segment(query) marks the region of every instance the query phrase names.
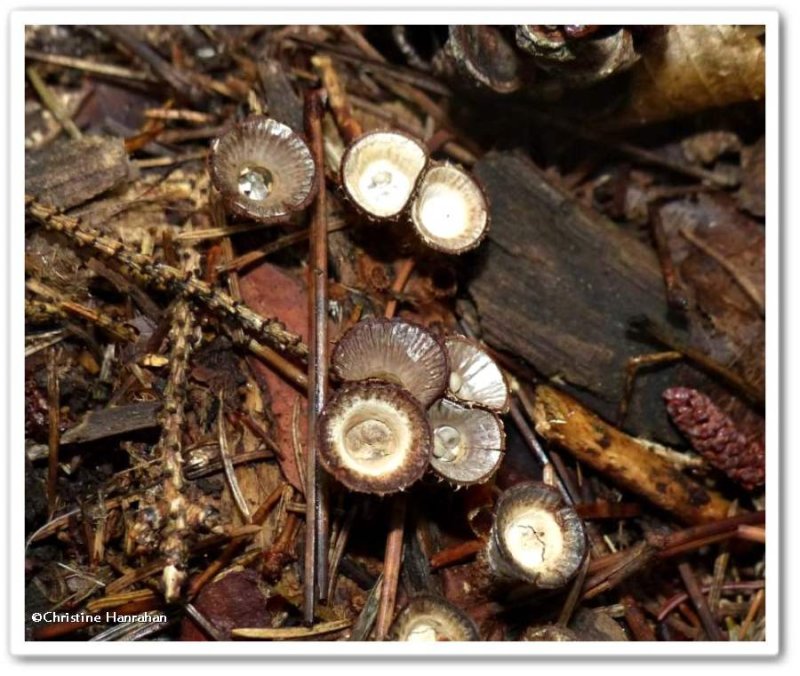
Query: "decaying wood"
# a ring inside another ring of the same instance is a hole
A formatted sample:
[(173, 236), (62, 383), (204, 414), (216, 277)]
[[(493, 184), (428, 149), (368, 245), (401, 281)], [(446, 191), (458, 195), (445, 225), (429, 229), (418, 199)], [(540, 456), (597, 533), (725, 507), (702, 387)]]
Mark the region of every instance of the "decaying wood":
[[(669, 314), (658, 260), (652, 249), (598, 214), (589, 212), (549, 181), (523, 154), (490, 152), (475, 165), (475, 172), (488, 193), (492, 222), (485, 251), (481, 251), (469, 289), (476, 303), (485, 340), (494, 347), (521, 356), (545, 376), (563, 378), (571, 393), (602, 416), (612, 420), (624, 392), (624, 372), (629, 358), (654, 351), (651, 345), (630, 335), (629, 321), (643, 314), (665, 321)], [(663, 410), (659, 393), (675, 380), (672, 366), (640, 377), (637, 390), (630, 404), (627, 429), (640, 436), (656, 435), (666, 441), (678, 442)]]
[(684, 522), (695, 524), (724, 519), (728, 512), (729, 502), (717, 493), (688, 478), (667, 461), (643, 447), (638, 441), (606, 423), (574, 399), (553, 387), (542, 385), (537, 388), (534, 407), (537, 432), (548, 441), (556, 444), (624, 488), (644, 497)]
[(80, 139), (57, 142), (39, 150), (26, 153), (25, 178), (26, 192), (36, 195), (44, 202), (60, 209), (67, 209), (83, 203), (119, 185), (131, 175), (132, 171), (122, 138), (87, 136)]

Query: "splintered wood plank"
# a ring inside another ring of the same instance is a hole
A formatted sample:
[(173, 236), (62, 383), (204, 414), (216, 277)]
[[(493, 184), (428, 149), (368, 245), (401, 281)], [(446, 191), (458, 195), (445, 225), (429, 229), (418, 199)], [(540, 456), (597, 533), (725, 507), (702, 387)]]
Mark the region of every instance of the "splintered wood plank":
[(157, 427), (159, 423), (157, 416), (162, 405), (161, 401), (146, 401), (114, 407), (110, 407), (88, 412), (84, 417), (81, 422), (64, 433), (61, 438), (61, 445), (79, 443), (84, 443), (128, 433)]
[[(469, 289), (478, 309), (484, 338), (492, 347), (521, 356), (545, 376), (564, 380), (575, 395), (607, 419), (613, 420), (623, 391), (625, 366), (630, 357), (660, 350), (656, 345), (631, 336), (629, 320), (643, 315), (666, 323), (668, 311), (660, 269), (654, 250), (597, 213), (591, 213), (546, 180), (542, 172), (521, 154), (490, 152), (473, 169), (488, 193), (492, 222), (487, 243), (480, 255)], [(662, 389), (675, 381), (674, 366), (641, 375), (630, 409), (627, 428), (638, 434), (651, 434), (668, 441), (677, 439), (668, 424), (659, 395)]]

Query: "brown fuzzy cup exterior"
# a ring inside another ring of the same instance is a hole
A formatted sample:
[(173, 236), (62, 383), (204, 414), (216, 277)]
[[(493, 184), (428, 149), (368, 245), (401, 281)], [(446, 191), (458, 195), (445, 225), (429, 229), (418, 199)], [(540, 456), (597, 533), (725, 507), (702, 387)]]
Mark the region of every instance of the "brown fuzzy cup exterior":
[(319, 423), (319, 440), (320, 461), (325, 470), (341, 483), (351, 490), (364, 493), (387, 494), (403, 490), (422, 477), (429, 464), (432, 452), (432, 435), (423, 410), (415, 399), (402, 388), (394, 384), (377, 381), (346, 383), (328, 402)]
[(459, 609), (441, 597), (426, 594), (413, 598), (397, 617), (390, 631), (390, 638), (395, 641), (475, 641), (480, 639), (478, 630), (472, 619)]
[(331, 361), (334, 373), (342, 380), (351, 381), (370, 379), (386, 380), (400, 385), (408, 391), (426, 408), (441, 396), (447, 386), (449, 365), (445, 348), (436, 336), (423, 326), (400, 319), (368, 318), (356, 324), (341, 337), (333, 351)]

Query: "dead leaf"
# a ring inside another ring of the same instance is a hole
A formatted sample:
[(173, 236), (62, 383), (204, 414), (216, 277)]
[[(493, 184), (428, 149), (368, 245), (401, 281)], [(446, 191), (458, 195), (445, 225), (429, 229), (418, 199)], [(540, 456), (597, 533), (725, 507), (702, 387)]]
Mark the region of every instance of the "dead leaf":
[[(268, 263), (264, 263), (256, 267), (240, 278), (240, 289), (245, 303), (264, 316), (280, 317), (288, 329), (298, 334), (306, 341), (308, 337), (308, 311), (307, 288), (304, 280)], [(276, 437), (281, 453), (278, 459), (287, 481), (299, 491), (303, 492), (303, 485), (295, 458), (292, 423), (295, 402), (299, 400), (300, 408), (299, 442), (303, 449), (307, 447), (306, 402), (304, 395), (278, 375), (259, 359), (252, 357), (249, 361), (266, 392), (265, 397), (273, 414), (276, 425)]]
[(741, 152), (742, 172), (741, 187), (735, 196), (739, 206), (755, 216), (763, 218), (765, 214), (765, 145), (764, 136), (751, 146), (744, 147)]
[[(209, 622), (213, 624), (226, 639), (230, 639), (232, 629), (239, 626), (260, 627), (268, 627), (272, 618), (267, 608), (268, 601), (259, 584), (258, 574), (252, 570), (235, 570), (223, 577), (212, 582), (203, 589), (194, 602), (195, 607)], [(205, 633), (187, 616), (181, 623), (181, 641), (204, 641), (209, 640)]]
[[(670, 203), (661, 208), (660, 213), (671, 256), (690, 299), (688, 315), (693, 343), (718, 362), (729, 366), (755, 387), (764, 388), (764, 319), (746, 292), (730, 273), (733, 269), (741, 279), (747, 279), (764, 298), (764, 231), (761, 225), (743, 215), (729, 197), (701, 195), (697, 200), (686, 199)], [(716, 389), (707, 384), (701, 387), (728, 414), (738, 421), (753, 435), (763, 429), (763, 419), (723, 388)], [(729, 270), (686, 238), (687, 232), (727, 263)], [(692, 381), (687, 379), (680, 384), (693, 387)]]
[(632, 69), (631, 94), (627, 107), (613, 118), (612, 126), (625, 126), (633, 124), (646, 124), (691, 114), (710, 108), (763, 99), (765, 94), (765, 49), (760, 40), (744, 27), (720, 25), (680, 25), (668, 27), (652, 35), (645, 48), (640, 62)]

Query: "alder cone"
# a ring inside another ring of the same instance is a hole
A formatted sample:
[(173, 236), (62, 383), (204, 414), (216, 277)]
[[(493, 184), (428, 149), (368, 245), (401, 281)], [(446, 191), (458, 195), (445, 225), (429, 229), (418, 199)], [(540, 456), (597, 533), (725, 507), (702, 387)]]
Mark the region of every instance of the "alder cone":
[(695, 449), (713, 466), (722, 471), (731, 479), (751, 491), (765, 483), (764, 443), (762, 438), (747, 436), (736, 427), (733, 421), (714, 404), (709, 397), (691, 388), (675, 387), (666, 390), (663, 395), (669, 415), (676, 426), (687, 438)]

